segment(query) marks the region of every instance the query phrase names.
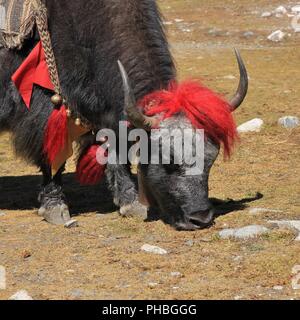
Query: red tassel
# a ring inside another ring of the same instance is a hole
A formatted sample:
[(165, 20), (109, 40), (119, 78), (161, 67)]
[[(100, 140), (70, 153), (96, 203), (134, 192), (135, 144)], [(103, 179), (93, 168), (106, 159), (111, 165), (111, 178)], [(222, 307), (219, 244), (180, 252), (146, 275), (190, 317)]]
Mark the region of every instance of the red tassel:
[(54, 109), (49, 118), (45, 132), (44, 139), (44, 152), (47, 156), (50, 166), (54, 161), (58, 154), (65, 146), (67, 139), (68, 135), (67, 126), (67, 115), (65, 106), (63, 106), (59, 109)]
[(95, 185), (99, 183), (102, 179), (104, 175), (106, 166), (99, 163), (97, 160), (106, 158), (106, 151), (98, 145), (93, 145), (81, 156), (79, 160), (77, 165), (76, 176), (81, 185)]

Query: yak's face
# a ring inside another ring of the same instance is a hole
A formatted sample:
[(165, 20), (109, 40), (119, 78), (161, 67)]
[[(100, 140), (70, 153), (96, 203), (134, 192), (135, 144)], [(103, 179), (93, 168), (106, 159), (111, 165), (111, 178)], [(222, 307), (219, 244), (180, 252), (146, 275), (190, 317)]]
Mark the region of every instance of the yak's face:
[[(160, 135), (174, 137), (174, 129), (184, 131), (193, 128), (192, 123), (196, 122), (195, 128), (204, 128), (208, 135), (199, 140), (198, 134), (195, 130), (190, 133), (193, 139), (183, 140), (182, 149), (177, 146), (169, 148), (170, 152), (169, 162), (157, 161), (141, 162), (139, 173), (140, 198), (146, 200), (152, 209), (178, 228), (182, 230), (194, 230), (209, 226), (213, 221), (214, 213), (208, 197), (208, 182), (210, 170), (219, 153), (220, 143), (224, 144), (225, 152), (230, 151), (230, 145), (236, 134), (236, 128), (231, 113), (240, 106), (246, 96), (248, 88), (248, 75), (243, 61), (237, 49), (236, 54), (240, 72), (240, 81), (236, 93), (228, 103), (224, 104), (223, 100), (202, 87), (194, 84), (177, 86), (151, 94), (138, 105), (126, 71), (122, 63), (118, 61), (124, 89), (124, 106), (129, 120), (134, 127), (146, 130), (152, 138), (152, 128), (168, 129), (163, 133), (159, 129)], [(163, 143), (159, 150), (160, 158), (164, 159), (166, 155)], [(195, 152), (199, 143), (202, 143), (202, 152)], [(178, 156), (179, 149), (190, 150), (190, 153), (181, 152)], [(164, 121), (160, 121), (159, 113), (164, 113)], [(195, 156), (199, 158), (194, 162), (189, 160)], [(196, 165), (197, 171), (191, 170)], [(151, 157), (154, 152), (151, 147)], [(169, 137), (169, 141), (175, 140)], [(198, 123), (197, 119), (202, 119)], [(178, 159), (182, 158), (181, 163)]]
[[(140, 176), (143, 193), (150, 207), (150, 212), (159, 216), (176, 227), (181, 230), (191, 230), (200, 229), (209, 226), (213, 220), (213, 209), (208, 197), (208, 182), (210, 170), (219, 153), (219, 146), (215, 144), (208, 139), (204, 139), (204, 147), (197, 156), (196, 147), (197, 140), (196, 131), (192, 130), (191, 122), (182, 116), (168, 118), (160, 126), (164, 133), (163, 137), (165, 142), (169, 139), (168, 134), (174, 138), (174, 129), (183, 136), (184, 131), (191, 136), (186, 141), (182, 138), (182, 149), (174, 147), (171, 142), (170, 155), (170, 164), (155, 164), (144, 164), (140, 166)], [(162, 139), (161, 138), (159, 151), (161, 160), (166, 156), (162, 145)], [(188, 155), (181, 152), (185, 148), (190, 151)], [(190, 155), (191, 150), (193, 155), (193, 160), (191, 161)], [(156, 140), (155, 133), (151, 140)], [(183, 161), (177, 161), (180, 157)]]

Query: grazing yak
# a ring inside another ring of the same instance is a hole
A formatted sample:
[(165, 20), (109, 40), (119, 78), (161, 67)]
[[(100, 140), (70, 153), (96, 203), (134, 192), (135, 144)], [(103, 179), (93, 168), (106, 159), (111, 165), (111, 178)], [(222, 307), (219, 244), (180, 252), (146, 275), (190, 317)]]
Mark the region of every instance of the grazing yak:
[[(139, 164), (139, 187), (142, 189), (152, 211), (157, 212), (179, 230), (193, 230), (207, 227), (213, 222), (214, 212), (208, 197), (208, 184), (209, 172), (219, 153), (220, 147), (224, 146), (225, 153), (229, 154), (237, 134), (232, 113), (243, 101), (247, 92), (248, 81), (246, 69), (240, 55), (236, 52), (240, 70), (240, 82), (237, 92), (229, 102), (202, 85), (193, 81), (181, 83), (176, 82), (176, 72), (164, 31), (161, 17), (155, 0), (75, 0), (69, 1), (45, 0), (49, 22), (49, 30), (58, 72), (62, 95), (71, 111), (76, 117), (89, 123), (89, 130), (82, 130), (81, 140), (88, 141), (91, 147), (83, 147), (78, 168), (82, 181), (87, 175), (90, 180), (95, 180), (93, 174), (97, 175), (94, 165), (95, 161), (92, 156), (97, 144), (94, 133), (103, 128), (113, 129), (118, 136), (119, 121), (124, 120), (124, 113), (132, 128), (141, 128), (146, 130), (149, 138), (151, 128), (178, 129), (192, 128), (203, 129), (205, 133), (204, 148), (204, 172), (197, 175), (186, 175), (185, 170), (189, 165), (184, 161), (180, 164)], [(6, 131), (11, 132), (12, 142), (18, 155), (40, 168), (43, 175), (43, 184), (38, 198), (41, 206), (39, 212), (48, 221), (56, 224), (63, 223), (70, 218), (67, 203), (63, 193), (62, 180), (64, 164), (53, 173), (52, 162), (45, 151), (45, 135), (53, 135), (54, 139), (50, 140), (50, 148), (59, 144), (57, 133), (62, 129), (58, 121), (49, 132), (49, 120), (54, 114), (59, 115), (61, 111), (53, 101), (53, 92), (38, 85), (34, 86), (29, 109), (25, 104), (13, 81), (12, 77), (36, 47), (39, 41), (38, 32), (34, 36), (26, 40), (20, 50), (0, 49), (0, 79), (1, 83), (0, 104), (0, 132)], [(136, 204), (138, 199), (138, 192), (135, 180), (128, 165), (107, 163), (105, 174), (114, 197), (115, 204), (119, 206), (121, 213), (129, 212)], [(93, 165), (87, 165), (89, 159)]]

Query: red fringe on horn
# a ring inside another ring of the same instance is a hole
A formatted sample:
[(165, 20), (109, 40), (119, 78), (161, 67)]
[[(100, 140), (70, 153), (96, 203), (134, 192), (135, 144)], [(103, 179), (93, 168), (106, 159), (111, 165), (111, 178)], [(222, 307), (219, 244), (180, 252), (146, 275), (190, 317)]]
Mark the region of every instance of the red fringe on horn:
[(63, 106), (59, 109), (54, 109), (49, 118), (48, 121), (44, 136), (44, 152), (47, 156), (50, 166), (54, 161), (58, 154), (65, 146), (67, 139), (68, 135), (67, 124), (67, 115), (65, 106)]
[(238, 136), (235, 123), (228, 103), (221, 97), (201, 84), (195, 81), (187, 81), (180, 84), (173, 82), (169, 85), (168, 90), (157, 91), (148, 95), (141, 100), (139, 104), (147, 115), (152, 116), (156, 114), (163, 114), (165, 119), (179, 113), (184, 113), (189, 119), (195, 128), (204, 129), (207, 137), (224, 146), (225, 156), (230, 156), (234, 143)]
[(102, 179), (104, 175), (105, 171), (106, 165), (102, 165), (100, 159), (104, 160), (107, 156), (106, 154), (106, 150), (97, 145), (93, 145), (87, 149), (79, 159), (77, 165), (76, 176), (81, 185), (95, 185), (99, 183)]

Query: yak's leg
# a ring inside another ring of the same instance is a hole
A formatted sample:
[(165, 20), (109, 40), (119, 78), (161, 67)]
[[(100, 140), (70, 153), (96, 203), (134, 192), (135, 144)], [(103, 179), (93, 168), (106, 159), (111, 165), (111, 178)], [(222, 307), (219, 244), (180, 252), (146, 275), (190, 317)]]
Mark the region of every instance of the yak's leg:
[(44, 179), (42, 189), (39, 195), (38, 199), (41, 205), (39, 211), (38, 210), (39, 215), (43, 217), (47, 222), (57, 225), (61, 225), (65, 223), (70, 220), (70, 215), (68, 207), (65, 196), (62, 190), (62, 174), (64, 170), (64, 166), (60, 169), (54, 177), (52, 177), (51, 170), (49, 166), (46, 165), (42, 167), (43, 179)]
[(110, 190), (113, 192), (114, 202), (116, 206), (120, 207), (120, 211), (119, 211), (122, 216), (129, 216), (138, 215), (147, 218), (147, 208), (140, 204), (138, 200), (137, 183), (134, 179), (133, 175), (131, 174), (130, 169), (128, 165), (116, 165), (108, 164), (106, 172), (107, 180), (108, 181)]

